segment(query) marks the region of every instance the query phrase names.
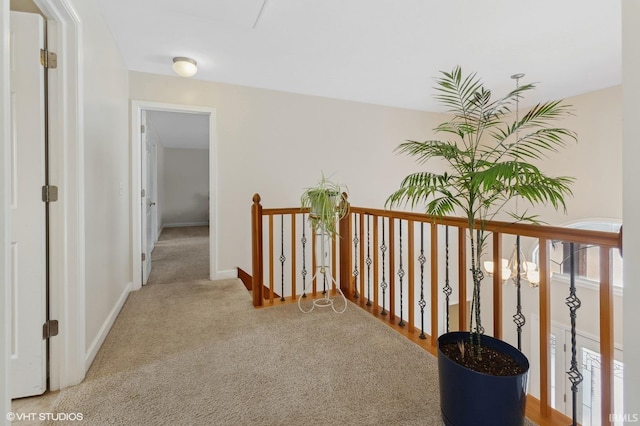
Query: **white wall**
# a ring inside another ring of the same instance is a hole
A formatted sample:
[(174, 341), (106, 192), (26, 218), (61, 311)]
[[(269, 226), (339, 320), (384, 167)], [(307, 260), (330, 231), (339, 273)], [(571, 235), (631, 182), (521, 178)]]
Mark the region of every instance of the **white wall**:
[(571, 144), (561, 151), (553, 154), (540, 165), (543, 170), (552, 175), (565, 175), (575, 177), (576, 181), (572, 184), (573, 197), (567, 200), (567, 213), (556, 213), (551, 206), (535, 209), (536, 214), (540, 214), (542, 220), (552, 225), (562, 225), (587, 218), (597, 218), (622, 219), (622, 107), (622, 86), (613, 87), (566, 99), (567, 103), (573, 106), (573, 115), (562, 121), (561, 125), (578, 132), (578, 143)]
[(640, 156), (640, 128), (638, 124), (640, 109), (638, 102), (640, 98), (640, 34), (640, 2), (633, 0), (624, 0), (622, 4), (623, 34), (623, 113), (623, 186), (624, 202), (623, 206), (624, 248), (624, 275), (625, 287), (624, 312), (625, 360), (634, 360), (625, 364), (624, 412), (632, 414), (640, 415), (640, 335), (637, 328), (640, 321), (640, 264), (640, 243), (638, 239), (640, 235), (640, 192), (637, 185), (640, 180), (640, 168), (637, 163)]
[(182, 226), (191, 224), (196, 225), (207, 224), (209, 217), (209, 150), (195, 149), (164, 148), (163, 191), (163, 201), (161, 205), (163, 226)]
[(9, 0), (0, 0), (0, 128), (0, 168), (2, 172), (0, 180), (0, 348), (0, 424), (9, 424), (4, 415), (11, 411), (11, 405), (9, 387), (9, 358), (10, 338), (9, 269), (8, 245), (9, 241), (9, 219), (8, 215), (9, 197), (8, 175), (9, 165), (9, 157), (8, 152), (10, 137), (9, 131), (10, 127), (9, 106), (10, 95), (9, 66), (9, 47), (10, 43), (9, 36)]
[(84, 166), (85, 256), (86, 361), (89, 366), (126, 297), (131, 283), (131, 268), (130, 239), (129, 170), (128, 75), (125, 65), (108, 28), (102, 18), (94, 0), (72, 0), (71, 4), (82, 21), (82, 43), (83, 71), (82, 75), (84, 130)]
[(354, 205), (381, 207), (388, 194), (399, 185), (400, 181), (414, 166), (409, 160), (394, 155), (393, 150), (404, 139), (426, 137), (439, 120), (436, 114), (301, 95), (136, 72), (130, 72), (130, 98), (134, 100), (212, 107), (217, 109), (218, 170), (211, 172), (216, 173), (217, 188), (218, 246), (218, 270), (223, 271), (238, 267), (251, 271), (250, 209), (254, 192), (261, 195), (264, 207), (297, 206), (303, 189), (315, 184), (322, 172), (347, 185)]
[[(541, 170), (552, 176), (569, 176), (576, 179), (571, 187), (573, 195), (566, 199), (567, 211), (557, 211), (551, 206), (538, 205), (534, 208), (520, 200), (517, 211), (522, 214), (525, 209), (538, 215), (541, 221), (550, 225), (561, 226), (587, 219), (611, 219), (619, 221), (622, 217), (622, 86), (616, 86), (565, 99), (565, 103), (571, 106), (572, 114), (556, 124), (577, 132), (578, 143), (569, 141), (566, 147), (550, 154), (548, 158), (536, 163)], [(505, 212), (495, 218), (500, 220), (513, 221)], [(515, 212), (515, 205), (512, 201), (509, 205), (510, 210)], [(542, 86), (546, 82), (542, 82), (537, 85)], [(521, 115), (527, 110), (521, 110)]]
[[(220, 260), (224, 270), (236, 265), (249, 267), (249, 210), (251, 193), (260, 192), (265, 208), (298, 205), (301, 188), (313, 184), (321, 171), (330, 174), (334, 171), (337, 180), (348, 185), (353, 205), (381, 207), (388, 194), (398, 186), (402, 177), (419, 169), (412, 161), (395, 155), (392, 150), (405, 139), (422, 140), (433, 136), (432, 128), (442, 119), (438, 114), (381, 107), (335, 100), (131, 72), (131, 95), (133, 99), (212, 106), (218, 108), (220, 169), (218, 173), (221, 236), (218, 244), (229, 251)], [(622, 219), (621, 163), (621, 105), (622, 89), (618, 86), (567, 99), (567, 103), (573, 105), (574, 116), (561, 123), (578, 133), (579, 142), (541, 162), (541, 168), (552, 175), (569, 175), (575, 177), (574, 196), (567, 200), (567, 213), (557, 212), (551, 207), (538, 206), (535, 211), (549, 224), (560, 225), (590, 218)], [(329, 153), (317, 153), (317, 146), (323, 146)], [(430, 167), (441, 167), (436, 163), (430, 163)]]

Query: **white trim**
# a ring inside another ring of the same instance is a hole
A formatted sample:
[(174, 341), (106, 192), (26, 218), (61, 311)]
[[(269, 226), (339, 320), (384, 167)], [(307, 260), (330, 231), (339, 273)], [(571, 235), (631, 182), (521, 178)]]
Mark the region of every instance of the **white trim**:
[(47, 17), (50, 47), (58, 53), (58, 68), (49, 72), (49, 87), (50, 181), (61, 188), (59, 201), (50, 206), (50, 263), (51, 267), (49, 304), (51, 318), (58, 320), (62, 326), (59, 335), (50, 341), (50, 389), (55, 390), (80, 383), (85, 375), (85, 326), (86, 322), (85, 303), (84, 165), (83, 114), (82, 102), (83, 96), (82, 61), (82, 22), (68, 0), (35, 0), (36, 4)]
[[(592, 280), (579, 276), (575, 276), (575, 281), (576, 287), (588, 289), (599, 293), (600, 287), (600, 282)], [(570, 277), (568, 273), (554, 273), (551, 279), (551, 282), (568, 286), (570, 285)], [(612, 285), (613, 291), (613, 295), (621, 297), (623, 296), (624, 288), (616, 285)]]
[(201, 226), (205, 226), (209, 224), (209, 222), (191, 222), (189, 223), (172, 223), (164, 224), (163, 228), (182, 227)]
[(219, 278), (217, 274), (218, 258), (217, 259), (218, 249), (218, 240), (219, 236), (217, 219), (218, 215), (217, 208), (217, 176), (218, 172), (217, 161), (218, 157), (217, 152), (217, 112), (214, 108), (210, 109), (209, 130), (210, 139), (209, 150), (209, 242), (210, 261), (209, 266), (210, 280), (214, 280)]
[(238, 272), (237, 268), (229, 270), (217, 271), (216, 278), (217, 280), (228, 279), (238, 278)]
[(119, 299), (107, 317), (99, 331), (87, 350), (84, 363), (85, 371), (89, 369), (97, 354), (100, 349), (126, 301), (131, 290), (132, 284), (130, 281), (125, 287)]
[(217, 279), (217, 242), (218, 236), (216, 202), (217, 186), (217, 122), (216, 109), (206, 107), (132, 100), (131, 105), (131, 198), (132, 252), (133, 276), (132, 290), (139, 290), (142, 286), (142, 264), (139, 256), (142, 251), (141, 230), (141, 208), (140, 204), (141, 184), (141, 156), (140, 152), (141, 146), (141, 123), (140, 118), (142, 110), (153, 110), (188, 113), (203, 113), (209, 115), (209, 197), (210, 203), (209, 207), (210, 243), (210, 280)]
[(10, 13), (9, 0), (0, 0), (0, 17), (1, 47), (0, 58), (0, 168), (2, 176), (0, 190), (0, 344), (1, 348), (0, 359), (0, 388), (0, 424), (9, 424), (4, 414), (11, 411), (10, 382), (10, 306), (9, 286), (10, 278), (9, 274), (10, 268), (9, 254), (7, 249), (10, 238), (9, 177), (9, 164), (10, 118), (9, 114), (10, 108), (10, 59), (9, 55)]

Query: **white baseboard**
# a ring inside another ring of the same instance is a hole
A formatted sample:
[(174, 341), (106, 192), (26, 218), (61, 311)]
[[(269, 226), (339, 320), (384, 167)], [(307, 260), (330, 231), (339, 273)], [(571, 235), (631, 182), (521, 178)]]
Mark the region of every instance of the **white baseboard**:
[(238, 277), (237, 273), (237, 269), (230, 269), (232, 270), (217, 271), (216, 275), (216, 279), (229, 279), (236, 278)]
[(163, 225), (163, 228), (180, 227), (202, 226), (206, 226), (209, 225), (209, 222), (204, 221), (206, 222), (199, 222), (179, 223), (168, 223)]
[(108, 334), (123, 306), (132, 288), (132, 282), (130, 282), (125, 286), (124, 290), (119, 299), (109, 314), (99, 331), (97, 335), (92, 342), (85, 356), (85, 372), (88, 371), (97, 354)]

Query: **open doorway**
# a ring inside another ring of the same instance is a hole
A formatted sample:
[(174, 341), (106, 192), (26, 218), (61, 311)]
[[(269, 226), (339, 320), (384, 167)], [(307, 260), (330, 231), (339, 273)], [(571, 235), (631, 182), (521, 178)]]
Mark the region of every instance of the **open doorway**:
[(208, 227), (209, 237), (209, 279), (216, 279), (216, 251), (215, 178), (216, 172), (215, 159), (215, 109), (134, 101), (132, 107), (132, 191), (133, 289), (139, 289), (148, 278), (152, 269), (151, 252), (163, 229), (190, 227)]

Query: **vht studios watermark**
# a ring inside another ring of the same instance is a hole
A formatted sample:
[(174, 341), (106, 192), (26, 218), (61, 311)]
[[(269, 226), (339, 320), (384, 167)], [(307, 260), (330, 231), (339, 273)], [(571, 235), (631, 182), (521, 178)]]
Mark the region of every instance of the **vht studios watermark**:
[(621, 414), (611, 413), (613, 414), (609, 414), (609, 421), (612, 422), (626, 422), (624, 423), (640, 422), (640, 415), (637, 413), (627, 413)]
[(10, 412), (6, 414), (6, 419), (11, 422), (18, 421), (81, 421), (84, 419), (84, 415), (81, 413), (55, 413), (47, 412), (37, 413), (33, 412), (27, 413)]

